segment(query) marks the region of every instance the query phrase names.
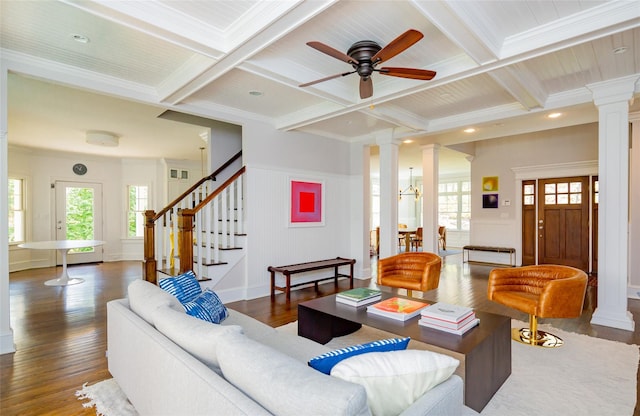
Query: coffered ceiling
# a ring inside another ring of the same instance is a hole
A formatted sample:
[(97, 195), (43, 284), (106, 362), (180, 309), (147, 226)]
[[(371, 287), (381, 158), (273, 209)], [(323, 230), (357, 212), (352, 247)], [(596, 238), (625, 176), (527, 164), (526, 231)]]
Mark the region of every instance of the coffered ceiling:
[[(346, 141), (374, 143), (377, 137), (393, 135), (396, 140), (414, 139), (414, 145), (433, 143), (448, 145), (597, 121), (597, 113), (588, 85), (622, 77), (640, 77), (640, 8), (637, 1), (586, 1), (582, 0), (522, 1), (330, 1), (326, 0), (256, 1), (108, 1), (52, 0), (32, 1), (2, 0), (1, 9), (0, 50), (3, 62), (12, 72), (9, 82), (9, 143), (29, 146), (139, 157), (155, 156), (149, 147), (178, 157), (199, 160), (201, 141), (198, 128), (155, 118), (167, 108), (236, 124), (249, 120), (262, 120), (283, 131), (297, 130)], [(357, 73), (301, 88), (300, 84), (352, 70), (350, 65), (305, 45), (309, 41), (319, 41), (345, 53), (355, 41), (372, 40), (384, 46), (409, 29), (419, 30), (425, 37), (381, 66), (422, 68), (438, 72), (431, 82), (373, 74), (373, 97), (360, 100)], [(121, 147), (116, 150), (78, 144), (85, 129), (116, 131), (121, 137)], [(63, 105), (77, 94), (99, 94), (92, 108), (75, 107), (75, 113)], [(38, 94), (42, 81), (52, 84), (53, 98)], [(34, 130), (39, 122), (48, 123), (46, 136)], [(174, 143), (178, 128), (186, 128), (178, 148)], [(562, 112), (556, 120), (545, 117), (552, 112)], [(139, 128), (147, 122), (150, 130)], [(474, 133), (462, 132), (472, 126)]]

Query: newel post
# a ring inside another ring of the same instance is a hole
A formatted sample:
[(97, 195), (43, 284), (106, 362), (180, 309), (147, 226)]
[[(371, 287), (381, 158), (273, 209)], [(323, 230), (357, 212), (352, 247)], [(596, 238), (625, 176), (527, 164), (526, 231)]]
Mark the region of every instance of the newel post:
[(155, 211), (151, 210), (147, 210), (144, 214), (145, 218), (144, 243), (143, 279), (155, 284), (157, 280), (156, 277), (156, 268), (157, 266), (155, 256), (155, 240), (154, 242), (155, 235), (154, 230), (155, 222), (154, 224)]
[(178, 211), (178, 231), (179, 233), (178, 244), (180, 256), (180, 273), (184, 273), (193, 269), (193, 233), (195, 212), (190, 209), (184, 209)]

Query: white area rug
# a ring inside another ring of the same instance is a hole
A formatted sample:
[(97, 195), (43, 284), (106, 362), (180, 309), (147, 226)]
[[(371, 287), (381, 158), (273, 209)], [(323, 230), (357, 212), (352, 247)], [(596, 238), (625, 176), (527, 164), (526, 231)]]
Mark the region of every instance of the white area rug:
[(118, 385), (114, 379), (108, 379), (89, 386), (85, 383), (82, 389), (75, 393), (79, 400), (91, 400), (82, 405), (87, 408), (95, 406), (96, 410), (96, 415), (101, 416), (137, 416), (138, 414)]
[[(633, 415), (637, 391), (636, 380), (640, 351), (637, 345), (631, 345), (567, 332), (540, 324), (539, 328), (559, 336), (566, 342), (562, 347), (551, 349), (531, 347), (512, 341), (512, 373), (480, 414), (484, 416), (528, 416), (538, 414), (612, 416)], [(372, 340), (393, 337), (393, 335), (367, 326), (354, 333), (343, 337), (335, 338), (326, 345), (334, 349)], [(297, 333), (297, 322), (277, 328), (285, 332)], [(512, 320), (512, 327), (527, 327), (526, 323)], [(474, 410), (465, 407), (466, 415), (478, 415)]]
[[(637, 346), (567, 332), (544, 325), (539, 325), (542, 329), (560, 336), (566, 342), (563, 347), (552, 349), (535, 348), (512, 342), (512, 374), (480, 414), (484, 416), (529, 416), (538, 414), (612, 416), (633, 415), (636, 399), (636, 379), (640, 352)], [(134, 416), (138, 414), (112, 378), (90, 386), (84, 385), (82, 390), (75, 392), (79, 400), (91, 400), (83, 405), (87, 407), (95, 406), (97, 416)], [(326, 345), (330, 348), (335, 349), (368, 341), (392, 337), (395, 335), (373, 328), (364, 327), (360, 330), (347, 336), (335, 338)], [(297, 333), (297, 321), (278, 328), (282, 332)], [(527, 326), (524, 322), (512, 320), (512, 326), (517, 327)], [(465, 408), (465, 416), (478, 415), (473, 409)]]

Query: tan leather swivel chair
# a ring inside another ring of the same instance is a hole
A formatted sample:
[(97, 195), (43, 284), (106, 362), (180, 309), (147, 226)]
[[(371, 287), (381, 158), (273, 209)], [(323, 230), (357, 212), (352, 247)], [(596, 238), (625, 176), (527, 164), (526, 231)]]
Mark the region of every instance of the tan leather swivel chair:
[(407, 289), (409, 297), (412, 295), (412, 290), (426, 291), (438, 288), (442, 262), (440, 257), (434, 253), (422, 252), (406, 252), (382, 259), (379, 259), (377, 271), (377, 284), (380, 285)]
[(573, 318), (581, 316), (587, 284), (587, 274), (583, 271), (569, 266), (553, 265), (538, 265), (510, 268), (493, 269), (489, 274), (488, 289), (488, 299), (523, 312), (529, 314), (529, 328), (512, 328), (512, 338), (519, 342), (535, 346), (552, 347), (562, 346), (563, 342), (560, 338), (552, 334), (537, 329), (537, 318)]

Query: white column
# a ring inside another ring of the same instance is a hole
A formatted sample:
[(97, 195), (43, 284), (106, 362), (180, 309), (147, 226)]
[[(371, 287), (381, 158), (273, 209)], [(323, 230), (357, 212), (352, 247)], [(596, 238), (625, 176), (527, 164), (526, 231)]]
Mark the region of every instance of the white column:
[(398, 155), (399, 153), (398, 144), (394, 142), (391, 129), (383, 135), (378, 136), (376, 140), (379, 146), (380, 153), (379, 157), (380, 163), (380, 258), (388, 257), (398, 253)]
[(423, 190), (422, 217), (423, 231), (423, 251), (427, 252), (438, 253), (438, 248), (437, 235), (439, 222), (438, 219), (438, 195), (439, 173), (439, 144), (429, 144), (421, 147), (422, 152)]
[(7, 125), (8, 109), (7, 91), (8, 77), (8, 70), (3, 64), (0, 70), (0, 219), (0, 321), (0, 354), (10, 353), (15, 351), (13, 333), (10, 323), (9, 273), (8, 244), (8, 224), (6, 219), (8, 218), (8, 139), (7, 135), (8, 129)]
[[(630, 113), (629, 117), (632, 127), (630, 167), (629, 206), (630, 211), (629, 215), (630, 219), (629, 236), (629, 253), (640, 253), (640, 112)], [(629, 258), (629, 297), (640, 298), (640, 255), (636, 255)]]
[(349, 222), (351, 241), (350, 247), (351, 257), (357, 259), (354, 269), (354, 276), (360, 278), (367, 278), (371, 277), (371, 262), (369, 250), (369, 244), (371, 225), (371, 191), (370, 168), (370, 144), (355, 143), (351, 145), (351, 171), (349, 188), (350, 202), (350, 220)]
[(632, 98), (637, 77), (619, 79), (586, 86), (593, 92), (594, 102), (599, 111), (599, 182), (598, 249), (598, 306), (592, 317), (591, 323), (632, 331), (634, 330), (634, 322), (627, 303), (628, 268), (629, 176), (629, 103)]

